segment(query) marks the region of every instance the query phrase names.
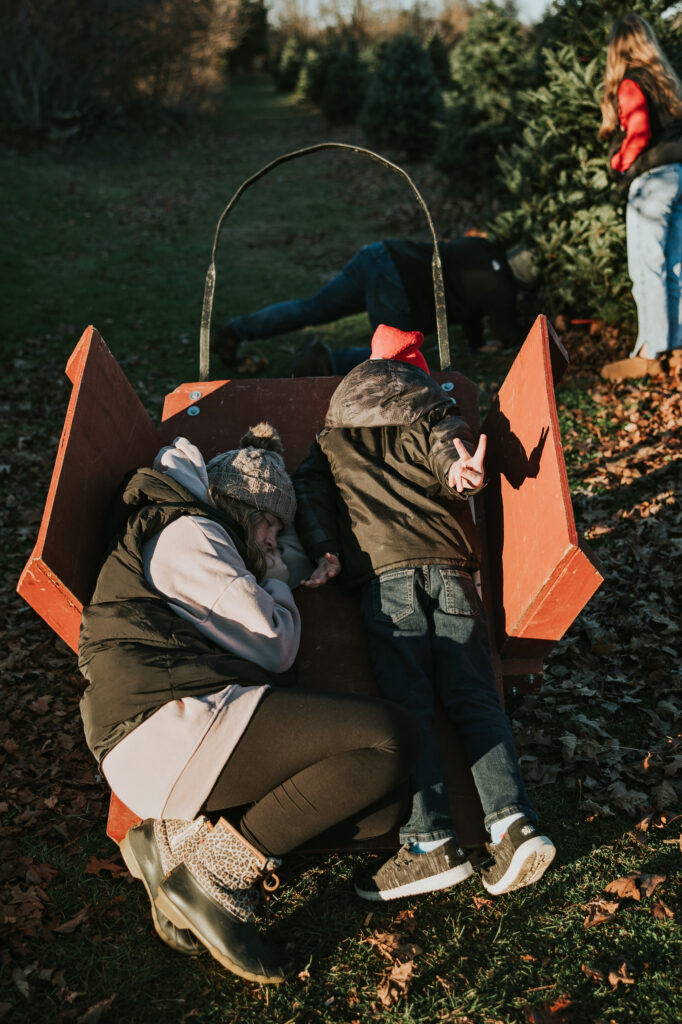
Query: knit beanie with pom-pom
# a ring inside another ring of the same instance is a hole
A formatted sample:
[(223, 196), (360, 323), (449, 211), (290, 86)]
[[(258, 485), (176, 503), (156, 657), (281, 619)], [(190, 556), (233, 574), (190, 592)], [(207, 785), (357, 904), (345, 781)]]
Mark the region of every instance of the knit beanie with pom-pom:
[(270, 513), (287, 525), (292, 523), (296, 508), (296, 499), (292, 482), (285, 469), (281, 439), (274, 426), (262, 421), (252, 428), (241, 438), (239, 449), (217, 454), (206, 465), (210, 485), (221, 494), (235, 499), (262, 512)]

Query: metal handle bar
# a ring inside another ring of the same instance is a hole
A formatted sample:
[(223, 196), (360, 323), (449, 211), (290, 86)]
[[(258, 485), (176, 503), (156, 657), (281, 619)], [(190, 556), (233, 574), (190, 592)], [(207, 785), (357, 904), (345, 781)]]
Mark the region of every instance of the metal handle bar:
[(420, 193), (409, 176), (402, 168), (369, 149), (336, 142), (325, 142), (287, 153), (275, 159), (244, 181), (234, 194), (220, 216), (215, 233), (210, 263), (206, 276), (203, 300), (200, 333), (200, 355), (199, 380), (208, 380), (210, 357), (210, 330), (216, 278), (215, 262), (218, 243), (224, 221), (243, 193), (263, 176), (281, 164), (293, 159), (324, 150), (345, 150), (369, 157), (397, 173), (407, 181), (425, 214), (433, 241), (432, 271), (440, 365), (441, 371), (451, 368), (451, 358), (447, 327), (447, 321), (442, 268), (436, 233), (430, 213)]

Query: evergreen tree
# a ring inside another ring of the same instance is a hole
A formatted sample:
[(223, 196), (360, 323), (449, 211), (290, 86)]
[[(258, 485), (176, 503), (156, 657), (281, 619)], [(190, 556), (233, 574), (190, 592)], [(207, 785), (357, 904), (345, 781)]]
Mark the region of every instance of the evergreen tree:
[(388, 42), (378, 58), (377, 67), (370, 81), (359, 119), (363, 131), (372, 144), (397, 148), (410, 158), (419, 159), (432, 152), (436, 143), (439, 120), (444, 112), (441, 92), (429, 58), (418, 38), (404, 33)]
[(285, 40), (276, 66), (275, 77), (275, 82), (278, 89), (283, 92), (291, 92), (296, 88), (304, 57), (302, 46), (295, 37), (290, 37)]
[(351, 40), (337, 50), (328, 63), (320, 102), (322, 111), (326, 119), (332, 123), (352, 123), (357, 116), (363, 103), (366, 86), (366, 75), (365, 68), (359, 57), (357, 45)]
[(446, 44), (440, 34), (436, 30), (429, 38), (426, 49), (432, 65), (435, 74), (441, 88), (446, 89), (451, 88), (450, 59), (450, 53)]
[(240, 73), (252, 71), (255, 60), (267, 54), (267, 11), (264, 0), (236, 0), (228, 10), (227, 28), (230, 36), (230, 42), (224, 51), (228, 68), (231, 73)]
[(600, 54), (605, 58), (606, 43), (610, 26), (616, 18), (630, 11), (640, 14), (649, 22), (673, 63), (679, 65), (682, 43), (679, 30), (674, 28), (675, 20), (668, 16), (679, 6), (669, 0), (633, 0), (626, 2), (617, 0), (555, 0), (539, 24), (537, 34), (539, 52), (549, 48), (556, 49), (558, 45), (569, 45), (581, 61), (588, 62)]
[(465, 195), (479, 189), (482, 183), (489, 185), (497, 177), (496, 154), (507, 149), (520, 131), (516, 107), (516, 93), (533, 84), (536, 73), (533, 62), (533, 51), (524, 37), (524, 31), (513, 9), (487, 0), (470, 20), (466, 33), (453, 49), (450, 58), (450, 91), (447, 97), (448, 108), (435, 159), (436, 167), (457, 178), (457, 186)]
[(310, 46), (306, 51), (297, 81), (296, 91), (306, 99), (315, 104), (319, 103), (324, 88), (327, 66), (324, 53), (314, 47)]
[(645, 5), (636, 0), (627, 5), (589, 0), (559, 0), (539, 30), (546, 43), (559, 37), (564, 45), (546, 45), (541, 54), (544, 83), (537, 88), (522, 91), (516, 96), (517, 116), (525, 127), (507, 151), (497, 157), (505, 190), (504, 209), (489, 225), (491, 233), (510, 245), (522, 238), (531, 244), (542, 277), (545, 302), (551, 310), (568, 309), (577, 315), (602, 317), (610, 321), (635, 323), (635, 311), (627, 269), (624, 208), (627, 196), (607, 174), (607, 145), (597, 140), (608, 30), (615, 17), (635, 8), (648, 19), (671, 59), (677, 52), (674, 28), (660, 16), (670, 4), (649, 0)]

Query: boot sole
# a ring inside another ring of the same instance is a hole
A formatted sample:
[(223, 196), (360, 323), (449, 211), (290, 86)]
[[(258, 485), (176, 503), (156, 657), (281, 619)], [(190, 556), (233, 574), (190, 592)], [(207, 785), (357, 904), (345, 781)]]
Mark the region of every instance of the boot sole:
[(145, 875), (137, 860), (127, 833), (119, 845), (122, 857), (131, 875), (142, 883), (150, 900), (152, 921), (157, 935), (170, 948), (187, 956), (195, 957), (201, 953), (199, 949), (194, 952), (180, 948), (170, 941), (164, 932), (158, 918), (158, 911), (155, 901), (157, 895), (152, 893)]
[(460, 883), (472, 875), (473, 869), (471, 863), (467, 862), (440, 874), (426, 877), (389, 890), (362, 890), (356, 883), (355, 888), (357, 895), (366, 900), (383, 902), (407, 896), (417, 895), (446, 889)]
[(191, 922), (166, 894), (163, 889), (159, 889), (156, 899), (156, 907), (178, 928), (190, 931), (220, 964), (233, 973), (246, 980), (262, 984), (280, 984), (286, 981), (289, 975), (270, 976), (254, 973), (235, 963), (231, 960), (221, 951), (214, 946), (193, 926)]
[(486, 890), (492, 895), (499, 895), (531, 885), (541, 877), (554, 859), (556, 848), (546, 836), (537, 836), (524, 843), (516, 850), (504, 875), (496, 883), (488, 884), (483, 878), (483, 884)]

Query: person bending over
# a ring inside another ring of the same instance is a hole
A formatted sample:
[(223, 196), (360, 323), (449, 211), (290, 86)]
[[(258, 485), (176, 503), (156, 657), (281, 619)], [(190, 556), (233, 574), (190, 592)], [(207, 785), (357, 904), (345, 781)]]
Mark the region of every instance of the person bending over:
[[(420, 329), (426, 332), (435, 330), (436, 324), (431, 264), (433, 249), (431, 244), (401, 239), (387, 239), (367, 245), (359, 250), (336, 276), (314, 295), (271, 305), (250, 314), (236, 317), (214, 332), (213, 349), (227, 366), (235, 365), (240, 344), (326, 323), (366, 311), (373, 329), (382, 323), (404, 330)], [(483, 323), (486, 318), (493, 337), (507, 347), (520, 346), (524, 333), (517, 315), (517, 294), (520, 288), (531, 288), (535, 280), (530, 253), (520, 245), (507, 252), (484, 237), (467, 236), (440, 243), (448, 322), (460, 324), (472, 350), (484, 345)], [(332, 355), (332, 373), (342, 373), (350, 367), (341, 362), (334, 368)], [(355, 362), (370, 355), (368, 350), (356, 356)]]

